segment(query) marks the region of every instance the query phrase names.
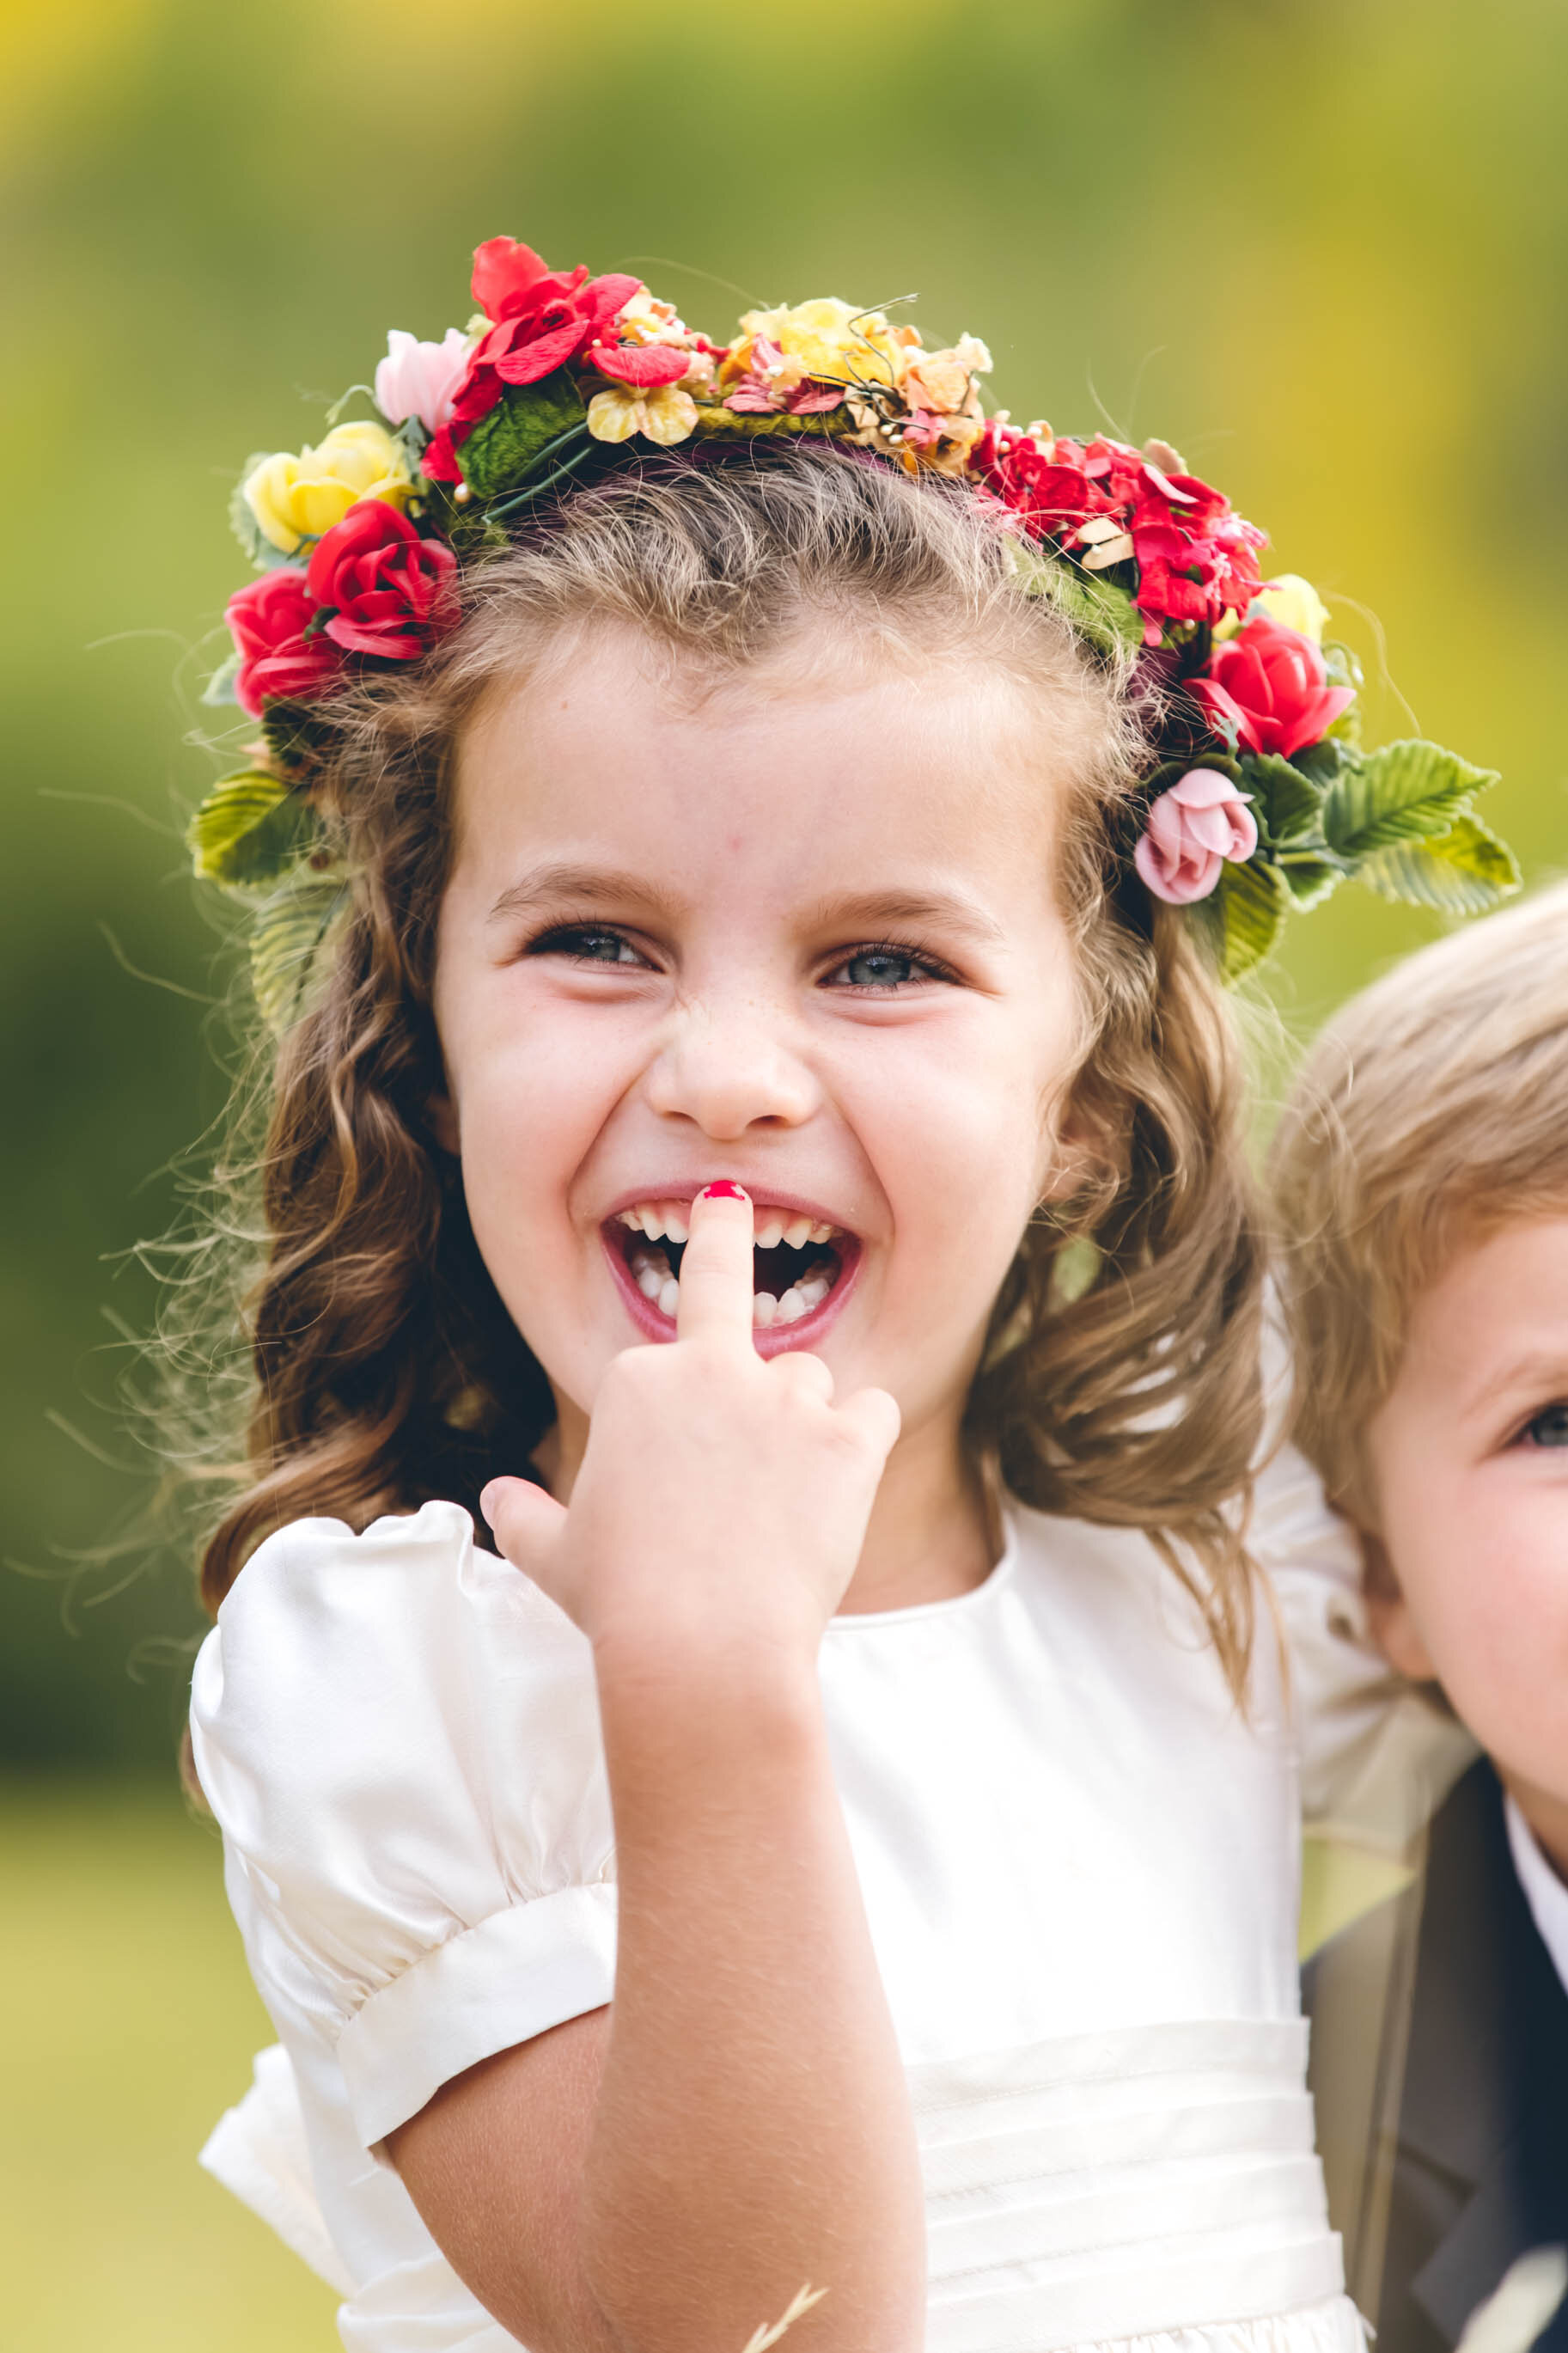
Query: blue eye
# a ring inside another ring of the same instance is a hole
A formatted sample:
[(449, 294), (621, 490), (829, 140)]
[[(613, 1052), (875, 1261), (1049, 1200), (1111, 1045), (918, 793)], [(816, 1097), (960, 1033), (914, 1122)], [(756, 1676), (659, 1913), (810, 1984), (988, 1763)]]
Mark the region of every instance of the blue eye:
[(871, 951), (850, 959), (843, 968), (851, 986), (881, 987), (895, 987), (910, 979), (919, 969), (910, 956), (885, 951)]
[(1524, 1440), (1532, 1447), (1548, 1448), (1568, 1447), (1568, 1400), (1561, 1400), (1552, 1405), (1530, 1420), (1521, 1435)]
[(545, 934), (532, 944), (528, 953), (534, 955), (563, 955), (576, 962), (606, 965), (643, 965), (646, 961), (621, 934), (599, 926), (559, 927)]
[(953, 976), (933, 960), (890, 943), (867, 943), (847, 957), (826, 976), (830, 985), (869, 991), (892, 992), (916, 982), (951, 979)]

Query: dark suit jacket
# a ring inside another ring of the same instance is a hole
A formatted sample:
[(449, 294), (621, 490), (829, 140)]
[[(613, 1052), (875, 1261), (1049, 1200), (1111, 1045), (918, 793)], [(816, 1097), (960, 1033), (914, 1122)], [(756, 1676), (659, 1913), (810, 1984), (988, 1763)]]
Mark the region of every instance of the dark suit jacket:
[[(1433, 1823), (1423, 1887), (1398, 1900), (1410, 1908), (1407, 1926), (1416, 1937), (1409, 2017), (1377, 2323), (1376, 2353), (1448, 2353), (1470, 2315), (1519, 2255), (1533, 2246), (1568, 2243), (1568, 1998), (1537, 1931), (1512, 1864), (1498, 1778), (1483, 1758), (1459, 1780)], [(1307, 1974), (1308, 2007), (1339, 1949), (1374, 1931), (1360, 1921), (1334, 1940)], [(1568, 2353), (1568, 2307), (1563, 2307), (1537, 2343), (1541, 2353)], [(1313, 2037), (1328, 2027), (1332, 2013), (1325, 2001)]]

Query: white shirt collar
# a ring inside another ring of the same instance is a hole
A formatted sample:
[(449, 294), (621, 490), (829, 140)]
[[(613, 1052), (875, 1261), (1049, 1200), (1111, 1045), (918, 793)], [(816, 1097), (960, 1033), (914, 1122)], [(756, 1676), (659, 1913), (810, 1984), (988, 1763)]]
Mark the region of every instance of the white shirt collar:
[(1548, 1861), (1511, 1794), (1505, 1794), (1505, 1815), (1509, 1841), (1516, 1872), (1539, 1934), (1546, 1947), (1561, 1983), (1568, 1992), (1568, 1888)]

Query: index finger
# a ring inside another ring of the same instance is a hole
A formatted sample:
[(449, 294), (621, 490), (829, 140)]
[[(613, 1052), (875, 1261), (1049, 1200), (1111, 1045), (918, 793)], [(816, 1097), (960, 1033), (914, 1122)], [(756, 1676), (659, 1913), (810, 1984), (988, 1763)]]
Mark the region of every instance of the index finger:
[(705, 1187), (692, 1202), (689, 1236), (679, 1270), (677, 1330), (679, 1340), (708, 1336), (742, 1344), (752, 1354), (753, 1274), (752, 1249), (753, 1216), (750, 1196), (726, 1179)]

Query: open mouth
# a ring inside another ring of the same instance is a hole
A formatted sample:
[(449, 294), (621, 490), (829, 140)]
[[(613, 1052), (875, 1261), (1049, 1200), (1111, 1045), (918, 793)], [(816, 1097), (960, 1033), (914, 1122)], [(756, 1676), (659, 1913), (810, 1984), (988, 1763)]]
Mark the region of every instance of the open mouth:
[[(757, 1332), (799, 1324), (823, 1311), (844, 1281), (858, 1248), (854, 1236), (828, 1222), (758, 1204), (754, 1213), (752, 1325)], [(652, 1316), (673, 1326), (679, 1307), (680, 1267), (688, 1238), (689, 1202), (660, 1200), (636, 1203), (619, 1211), (605, 1226), (605, 1237)]]

